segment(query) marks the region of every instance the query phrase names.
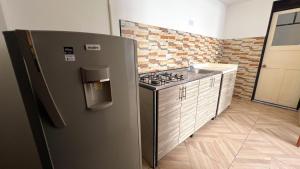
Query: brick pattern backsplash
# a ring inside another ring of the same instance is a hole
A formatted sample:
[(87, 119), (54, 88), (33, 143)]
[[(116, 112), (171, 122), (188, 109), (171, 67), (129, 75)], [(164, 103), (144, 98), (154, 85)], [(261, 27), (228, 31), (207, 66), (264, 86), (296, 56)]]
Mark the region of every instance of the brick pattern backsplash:
[(264, 37), (256, 37), (254, 38), (235, 39), (229, 40), (224, 40), (223, 47), (223, 56), (219, 62), (222, 63), (235, 64), (239, 64), (239, 67), (235, 87), (234, 95), (243, 98), (249, 99), (251, 98), (254, 87), (257, 72), (263, 46), (264, 41)]
[(138, 44), (137, 52), (138, 58), (138, 69), (140, 73), (162, 70), (173, 69), (177, 68), (188, 67), (188, 60), (190, 60), (190, 63), (201, 63), (206, 62), (217, 63), (222, 55), (222, 45), (223, 41), (217, 39), (194, 34), (190, 33), (184, 32), (163, 28), (137, 23), (126, 21), (121, 21), (121, 33), (123, 37), (125, 37), (137, 40)]
[(264, 37), (237, 39), (223, 40), (190, 33), (169, 29), (122, 20), (120, 21), (121, 30), (121, 36), (137, 40), (138, 48), (137, 46), (138, 66), (139, 73), (152, 72), (152, 71), (165, 70), (186, 67), (188, 66), (188, 60), (190, 60), (191, 64), (196, 63), (220, 63), (239, 64), (239, 69), (238, 71), (234, 95), (241, 98), (250, 99), (252, 94), (257, 70), (264, 40)]

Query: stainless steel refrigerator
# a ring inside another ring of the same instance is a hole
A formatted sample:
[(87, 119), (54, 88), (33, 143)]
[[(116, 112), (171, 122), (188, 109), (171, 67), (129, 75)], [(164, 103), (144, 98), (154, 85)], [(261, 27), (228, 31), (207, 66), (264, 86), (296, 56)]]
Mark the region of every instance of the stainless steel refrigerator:
[(29, 121), (44, 169), (141, 169), (141, 156), (139, 114), (139, 98), (137, 82), (136, 53), (135, 41), (124, 38), (98, 34), (52, 31), (36, 31), (18, 30), (4, 33), (7, 45)]

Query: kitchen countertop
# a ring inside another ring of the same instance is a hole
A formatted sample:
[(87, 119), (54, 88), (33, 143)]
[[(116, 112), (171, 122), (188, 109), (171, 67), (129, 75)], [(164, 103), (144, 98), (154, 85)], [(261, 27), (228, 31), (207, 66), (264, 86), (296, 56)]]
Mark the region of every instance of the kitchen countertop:
[(178, 73), (185, 75), (184, 76), (184, 80), (179, 81), (170, 83), (171, 84), (167, 84), (159, 86), (155, 86), (140, 82), (139, 85), (140, 86), (151, 90), (158, 91), (156, 90), (161, 90), (167, 88), (168, 88), (182, 84), (193, 81), (201, 79), (218, 74), (222, 74), (222, 71), (210, 70), (210, 72), (208, 73), (203, 74), (201, 73), (196, 73), (192, 71), (189, 71), (186, 67), (185, 69), (171, 70), (167, 72)]
[(239, 69), (238, 68), (238, 64), (223, 64), (210, 63), (206, 63), (202, 64), (194, 64), (190, 66), (196, 69), (203, 69), (207, 70), (220, 71), (223, 73), (225, 73)]

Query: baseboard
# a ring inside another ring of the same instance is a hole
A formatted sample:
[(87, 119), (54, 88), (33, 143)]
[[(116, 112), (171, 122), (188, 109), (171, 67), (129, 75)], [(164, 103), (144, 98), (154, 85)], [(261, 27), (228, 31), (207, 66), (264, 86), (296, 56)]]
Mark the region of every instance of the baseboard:
[(298, 109), (293, 108), (285, 106), (280, 105), (267, 102), (258, 100), (253, 99), (255, 100), (251, 100), (254, 102), (263, 104), (271, 106), (280, 108), (289, 110), (293, 111), (298, 112)]

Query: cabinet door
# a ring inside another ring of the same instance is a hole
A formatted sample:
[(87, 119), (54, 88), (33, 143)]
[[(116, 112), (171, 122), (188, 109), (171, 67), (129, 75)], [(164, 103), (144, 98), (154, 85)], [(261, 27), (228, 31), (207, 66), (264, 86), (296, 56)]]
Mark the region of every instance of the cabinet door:
[(183, 88), (183, 94), (181, 110), (180, 127), (180, 135), (179, 142), (182, 142), (191, 135), (193, 134), (195, 125), (195, 119), (197, 108), (198, 92), (199, 84), (199, 80), (191, 82), (190, 82), (184, 85)]
[(199, 129), (201, 127), (213, 117), (210, 117), (210, 107), (208, 106), (210, 102), (208, 98), (209, 98), (211, 91), (213, 80), (213, 78), (211, 77), (206, 77), (208, 78), (200, 79), (198, 94), (198, 100), (196, 117), (195, 126), (195, 131)]
[(219, 104), (218, 111), (218, 115), (224, 111), (231, 103), (233, 93), (234, 89), (235, 82), (236, 76), (236, 71), (230, 71), (232, 72), (225, 73), (223, 76), (221, 91)]
[(222, 76), (223, 75), (219, 74), (213, 77), (214, 81), (213, 79), (213, 83), (209, 96), (209, 102), (210, 100), (209, 105), (209, 117), (213, 118), (214, 117), (216, 116), (218, 104), (219, 95), (220, 91), (220, 87)]
[(214, 76), (203, 79), (200, 80), (199, 91), (198, 101), (196, 118), (195, 129), (196, 131), (209, 121), (216, 116), (216, 114), (218, 103), (221, 79), (221, 74), (217, 74), (219, 75), (214, 75)]
[(181, 101), (180, 97), (181, 93), (180, 94), (182, 86), (180, 85), (181, 86), (176, 86), (169, 88), (161, 90), (158, 93), (158, 160), (159, 160), (179, 144), (179, 133), (181, 105)]
[(232, 101), (232, 99), (234, 92), (235, 83), (237, 71), (232, 71), (230, 81), (230, 85), (227, 97), (229, 97), (229, 100), (227, 104), (227, 107), (230, 106), (230, 105)]

